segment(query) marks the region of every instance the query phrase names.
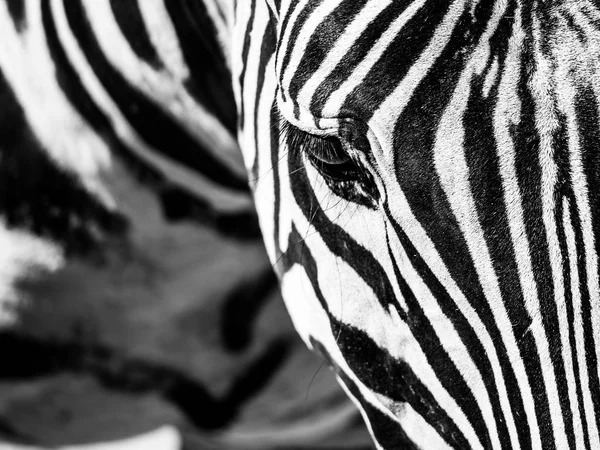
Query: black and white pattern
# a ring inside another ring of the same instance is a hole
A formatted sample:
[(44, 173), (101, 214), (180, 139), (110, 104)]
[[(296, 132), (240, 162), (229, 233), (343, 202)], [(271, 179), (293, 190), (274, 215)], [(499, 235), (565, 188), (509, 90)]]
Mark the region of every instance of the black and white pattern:
[(598, 357), (600, 333), (598, 263), (598, 121), (600, 9), (591, 1), (324, 1), (261, 1), (237, 2), (232, 65), (241, 120), (240, 142), (254, 185), (256, 204), (269, 255), (279, 270), (286, 305), (302, 338), (329, 359), (344, 386), (361, 409), (378, 445), (383, 448), (599, 448), (600, 389)]
[[(100, 176), (114, 154), (136, 171), (161, 198), (164, 215), (171, 218), (200, 220), (231, 236), (252, 237), (258, 234), (246, 183), (250, 184), (266, 249), (278, 274), (287, 308), (302, 339), (329, 360), (345, 390), (358, 406), (379, 448), (600, 449), (600, 290), (597, 241), (600, 228), (598, 130), (600, 8), (593, 1), (452, 0), (244, 0), (94, 2), (62, 1), (7, 3), (2, 9), (1, 43), (0, 66), (15, 108), (9, 115), (31, 131), (19, 146), (32, 150), (42, 142), (46, 153), (23, 151), (1, 169), (22, 194), (2, 200), (6, 241), (18, 242), (27, 252), (7, 251), (6, 298), (19, 297), (14, 283), (32, 268), (54, 271), (70, 253), (104, 252), (119, 245), (128, 226)], [(19, 175), (29, 166), (42, 168), (36, 178), (51, 180), (40, 203), (36, 187), (21, 186)], [(75, 130), (83, 143), (78, 144), (55, 130)], [(78, 201), (64, 205), (66, 189)]]

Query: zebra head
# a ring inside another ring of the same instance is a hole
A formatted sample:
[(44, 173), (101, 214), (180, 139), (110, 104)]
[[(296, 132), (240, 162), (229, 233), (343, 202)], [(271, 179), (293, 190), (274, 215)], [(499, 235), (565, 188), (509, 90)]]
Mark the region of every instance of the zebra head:
[(598, 120), (600, 11), (593, 1), (454, 0), (449, 2), (374, 0), (255, 0), (236, 3), (232, 63), (240, 122), (240, 137), (267, 249), (280, 277), (285, 300), (296, 327), (306, 342), (327, 357), (347, 392), (358, 404), (378, 446), (385, 448), (600, 448), (598, 425), (600, 410), (599, 356), (600, 322), (597, 245), (600, 226), (600, 169)]

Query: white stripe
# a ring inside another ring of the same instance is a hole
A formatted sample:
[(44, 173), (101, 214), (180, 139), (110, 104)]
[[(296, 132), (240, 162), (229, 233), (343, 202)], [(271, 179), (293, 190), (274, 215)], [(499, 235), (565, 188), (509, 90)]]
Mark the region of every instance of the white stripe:
[[(436, 247), (413, 214), (406, 198), (394, 179), (390, 178), (386, 181), (386, 186), (390, 187), (389, 197), (395, 200), (388, 203), (392, 214), (415, 247), (427, 266), (433, 270), (437, 279), (444, 288), (455, 305), (460, 314), (465, 317), (483, 347), (490, 362), (498, 391), (501, 408), (507, 424), (512, 442), (515, 438), (515, 421), (513, 417), (501, 365), (493, 341), (479, 315), (461, 291), (437, 251)], [(372, 148), (378, 153), (377, 146), (372, 144)], [(512, 446), (518, 449), (518, 444)]]
[[(396, 251), (394, 257), (400, 265), (403, 276), (416, 297), (423, 312), (432, 326), (439, 341), (461, 375), (477, 403), (488, 430), (493, 448), (500, 449), (501, 445), (490, 399), (481, 374), (471, 358), (467, 348), (449, 318), (444, 314), (432, 293), (411, 264), (399, 241), (395, 242), (391, 241), (389, 246)], [(518, 441), (515, 436), (512, 444), (514, 448), (518, 448)]]
[(498, 281), (478, 218), (468, 178), (468, 170), (463, 151), (463, 130), (455, 125), (461, 123), (461, 118), (457, 111), (464, 111), (469, 93), (469, 80), (464, 78), (458, 86), (438, 129), (435, 147), (435, 165), (441, 183), (466, 242), (486, 298), (492, 312), (494, 319), (502, 333), (502, 340), (513, 366), (523, 400), (528, 423), (531, 431), (533, 448), (541, 448), (538, 424), (535, 415), (535, 408), (530, 386), (514, 332), (502, 299)]
[[(436, 144), (436, 157), (438, 167), (450, 167), (457, 172), (457, 180), (446, 179), (446, 189), (452, 191), (452, 186), (457, 187), (454, 183), (462, 183), (462, 190), (449, 193), (453, 209), (461, 219), (462, 230), (467, 239), (471, 239), (471, 250), (479, 259), (475, 261), (496, 321), (502, 330), (513, 330), (506, 312), (503, 306), (498, 285), (480, 229), (472, 225), (471, 218), (477, 218), (466, 175), (465, 163), (461, 155), (456, 155), (457, 162), (452, 154), (461, 146), (462, 138), (453, 132), (448, 135), (441, 129)], [(393, 128), (386, 125), (396, 122), (409, 100), (413, 89), (417, 87), (446, 45), (455, 25), (463, 10), (464, 3), (456, 2), (436, 31), (428, 47), (414, 65), (395, 91), (377, 111), (370, 124), (375, 131), (384, 149), (393, 148)], [(524, 406), (533, 436), (533, 442), (537, 449), (541, 446), (533, 399), (524, 367), (520, 357), (514, 333), (505, 337), (505, 345), (512, 356), (516, 358), (517, 377), (523, 396)], [(500, 3), (497, 7), (494, 19), (486, 32), (488, 39), (496, 25), (506, 4)], [(391, 154), (382, 155), (381, 159), (389, 159), (381, 164), (393, 173), (393, 155)], [(516, 447), (517, 438), (514, 420), (507, 420), (512, 441)], [(449, 131), (459, 122), (460, 118), (447, 116), (444, 122)], [(425, 235), (416, 239), (410, 239), (415, 243), (421, 254), (424, 254), (422, 246)], [(501, 401), (506, 416), (511, 418), (510, 407), (503, 395)], [(409, 207), (407, 205), (397, 213), (397, 217), (405, 217)], [(456, 92), (468, 92), (468, 84), (464, 82)], [(399, 198), (400, 192), (388, 194), (395, 199), (391, 204), (395, 204)], [(447, 111), (462, 108), (459, 104), (448, 107)], [(437, 269), (438, 265), (429, 261), (429, 266)], [(453, 164), (461, 164), (462, 171), (457, 168)], [(501, 372), (497, 372), (498, 380), (502, 380)], [(462, 95), (463, 109), (466, 96)], [(410, 226), (404, 229), (411, 230), (415, 227)], [(478, 246), (477, 250), (473, 251), (473, 245)], [(447, 171), (446, 178), (451, 174)], [(432, 252), (437, 258), (437, 252)]]
[(275, 0), (264, 0), (267, 5), (269, 9), (272, 13), (276, 21), (279, 22), (279, 19), (280, 15), (278, 10), (276, 4)]
[(376, 450), (386, 450), (380, 444), (377, 440), (377, 438), (374, 433), (370, 422), (368, 416), (360, 403), (340, 378), (337, 379), (339, 383), (347, 395), (354, 404), (359, 411), (368, 430), (373, 440)]
[[(274, 171), (280, 171), (280, 166), (272, 168), (271, 157), (272, 153), (278, 150), (271, 148), (271, 127), (278, 124), (271, 124), (271, 107), (274, 96), (276, 82), (274, 70), (274, 58), (271, 59), (266, 67), (265, 82), (256, 116), (258, 123), (258, 146), (261, 150), (256, 155), (253, 142), (251, 146), (241, 142), (247, 167), (251, 165), (257, 157), (259, 172), (256, 180), (250, 180), (251, 184), (254, 183), (254, 199), (264, 243), (271, 262), (275, 262), (277, 257), (274, 244), (278, 243), (278, 236), (274, 236), (274, 216), (275, 212)], [(279, 212), (278, 219), (282, 225), (287, 223), (285, 216)]]
[[(599, 296), (597, 256), (595, 248), (595, 242), (589, 202), (589, 193), (581, 159), (581, 149), (579, 139), (580, 131), (578, 127), (574, 104), (575, 87), (568, 80), (568, 74), (564, 72), (557, 74), (560, 80), (558, 88), (560, 107), (567, 117), (571, 182), (572, 180), (576, 207), (579, 216), (584, 246), (587, 277), (587, 285), (582, 281), (587, 288), (590, 298), (593, 335), (588, 337), (594, 339), (597, 360), (600, 361), (600, 350), (598, 346), (599, 338), (598, 321), (600, 321), (598, 308)], [(587, 364), (585, 358), (586, 350), (578, 345), (577, 350), (581, 373), (580, 378), (583, 392), (586, 420), (592, 448), (600, 448), (600, 439), (595, 418)], [(582, 332), (583, 323), (574, 329)], [(575, 319), (581, 321), (580, 314)], [(598, 368), (591, 368), (591, 370), (598, 370)], [(568, 71), (566, 67), (561, 69)], [(575, 303), (575, 291), (573, 299)], [(570, 230), (565, 229), (565, 233)]]
[(185, 59), (181, 51), (178, 38), (165, 5), (164, 0), (137, 0), (139, 9), (146, 27), (150, 39), (160, 58), (164, 63), (166, 67), (175, 78), (179, 80), (186, 80), (190, 75), (189, 70), (185, 62)]
[(257, 107), (256, 100), (260, 101), (262, 99), (256, 99), (257, 89), (257, 83), (259, 75), (262, 43), (267, 34), (269, 25), (269, 19), (267, 5), (262, 2), (257, 2), (255, 9), (254, 22), (250, 24), (251, 28), (250, 36), (245, 39), (250, 39), (249, 56), (244, 64), (245, 70), (245, 74), (243, 82), (244, 88), (241, 92), (243, 97), (241, 103), (244, 107), (244, 126), (239, 135), (240, 141), (244, 141), (246, 146), (255, 147), (255, 140), (254, 125), (257, 119), (255, 116)]
[[(445, 389), (440, 383), (434, 370), (429, 364), (414, 336), (406, 324), (401, 322), (399, 318), (395, 321), (395, 326), (399, 334), (405, 336), (406, 345), (403, 355), (391, 355), (397, 357), (403, 357), (423, 384), (430, 392), (432, 396), (454, 422), (458, 428), (463, 434), (469, 444), (469, 449), (479, 449), (483, 447), (471, 424), (465, 416), (462, 410), (456, 403), (455, 399)], [(389, 311), (392, 316), (396, 314), (395, 311)]]
[[(270, 54), (266, 67), (260, 67), (260, 62), (262, 43), (269, 32), (271, 24), (269, 20), (268, 6), (259, 1), (256, 6), (256, 16), (251, 35), (252, 39), (249, 51), (249, 61), (244, 62), (236, 61), (235, 71), (241, 74), (244, 64), (246, 70), (243, 82), (245, 87), (243, 94), (244, 115), (243, 119), (246, 126), (238, 132), (238, 136), (244, 156), (247, 171), (249, 172), (256, 156), (256, 142), (262, 142), (262, 147), (269, 156), (277, 149), (270, 149), (271, 129), (278, 124), (271, 124), (271, 107), (275, 98), (276, 80), (274, 76), (274, 56)], [(259, 70), (263, 69), (264, 80), (261, 93), (256, 92), (258, 88), (257, 81), (260, 76)], [(241, 93), (239, 76), (233, 80), (236, 90)], [(251, 186), (258, 180), (250, 180)], [(255, 127), (257, 132), (255, 136)]]
[[(496, 422), (488, 393), (481, 374), (470, 357), (467, 349), (450, 320), (442, 311), (439, 304), (412, 265), (395, 233), (391, 229), (387, 231), (380, 212), (358, 207), (352, 207), (330, 192), (326, 186), (322, 186), (320, 190), (315, 192), (318, 198), (324, 198), (319, 203), (323, 212), (332, 222), (340, 225), (360, 245), (366, 248), (385, 270), (387, 276), (394, 288), (394, 293), (401, 308), (410, 313), (410, 309), (406, 306), (397, 282), (393, 281), (396, 277), (384, 237), (388, 234), (394, 259), (411, 290), (419, 300), (419, 304), (434, 330), (444, 349), (456, 367), (472, 393), (480, 408), (494, 448), (501, 448)], [(346, 322), (365, 330), (371, 337), (382, 335), (376, 339), (380, 347), (387, 349), (392, 354), (402, 354), (403, 338), (390, 335), (387, 329), (396, 326), (392, 323), (388, 323), (387, 312), (382, 310), (380, 304), (371, 300), (371, 293), (363, 295), (355, 294), (364, 290), (355, 280), (356, 276), (352, 274), (345, 277), (339, 284), (331, 282), (326, 285), (322, 282), (324, 295), (330, 305), (332, 312), (339, 310), (336, 314)], [(323, 278), (333, 281), (339, 278), (338, 264), (324, 262), (322, 266)], [(518, 447), (514, 422), (510, 428), (515, 432), (513, 447)], [(307, 171), (317, 177), (314, 169), (308, 165)], [(510, 417), (510, 408), (503, 412)], [(333, 289), (329, 294), (325, 293), (329, 287)]]
[[(280, 17), (282, 18), (288, 16), (290, 13), (290, 9), (294, 0), (281, 0), (280, 3)], [(270, 0), (268, 1), (273, 1), (274, 3), (274, 0)]]
[(164, 173), (167, 178), (202, 198), (210, 198), (213, 203), (224, 209), (250, 209), (250, 198), (246, 193), (241, 194), (219, 186), (188, 168), (163, 156), (144, 141), (139, 136), (132, 128), (113, 101), (103, 88), (78, 45), (77, 41), (71, 33), (65, 14), (63, 1), (57, 0), (52, 0), (53, 13), (57, 26), (59, 37), (89, 94), (110, 119), (115, 132), (120, 139), (124, 141), (133, 152), (144, 161)]
[(494, 57), (492, 64), (487, 73), (484, 81), (483, 92), (484, 97), (487, 97), (496, 80), (498, 73), (499, 66), (497, 56)]

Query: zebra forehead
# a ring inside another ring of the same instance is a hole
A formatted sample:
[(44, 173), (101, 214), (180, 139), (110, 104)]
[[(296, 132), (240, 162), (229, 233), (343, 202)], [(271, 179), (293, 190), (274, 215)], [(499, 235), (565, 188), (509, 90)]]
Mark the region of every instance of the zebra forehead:
[[(398, 83), (402, 71), (394, 70), (402, 65), (399, 59), (387, 57), (384, 52), (397, 52), (402, 26), (423, 7), (424, 1), (402, 2), (362, 0), (341, 1), (300, 1), (287, 9), (281, 8), (284, 14), (279, 21), (276, 69), (284, 110), (289, 110), (297, 120), (303, 114), (309, 114), (315, 117), (337, 117), (345, 105), (347, 110), (369, 104), (374, 92), (383, 84), (392, 87)], [(348, 115), (358, 117), (361, 111)]]
[[(555, 60), (567, 60), (581, 68), (589, 68), (590, 60), (575, 50), (590, 37), (586, 16), (590, 5), (586, 2), (555, 2), (547, 6), (493, 0), (476, 2), (464, 0), (443, 3), (420, 0), (402, 1), (380, 0), (354, 0), (320, 1), (304, 0), (281, 6), (278, 11), (277, 78), (286, 107), (298, 120), (303, 113), (318, 117), (352, 116), (369, 120), (405, 79), (409, 78), (412, 68), (424, 73), (445, 63), (445, 72), (434, 76), (440, 82), (439, 89), (450, 91), (452, 87), (443, 81), (464, 69), (476, 48), (487, 54), (482, 64), (488, 77), (485, 83), (486, 92), (492, 88), (499, 62), (505, 61), (510, 39), (525, 39), (527, 48), (523, 47), (522, 63), (532, 62), (533, 41), (537, 40), (541, 50)], [(582, 79), (588, 75), (589, 70), (579, 70)]]
[[(484, 61), (487, 68), (505, 56), (509, 39), (516, 31), (515, 20), (516, 3), (489, 1), (478, 2), (475, 6), (466, 0), (441, 4), (424, 0), (401, 1), (341, 0), (337, 1), (298, 1), (288, 8), (282, 7), (279, 19), (276, 66), (276, 73), (281, 95), (282, 109), (286, 117), (307, 122), (314, 118), (351, 117), (369, 122), (379, 109), (384, 111), (383, 116), (398, 119), (385, 113), (386, 104), (391, 100), (395, 109), (401, 102), (392, 101), (397, 90), (404, 89), (404, 98), (410, 97), (422, 79), (414, 79), (413, 72), (425, 75), (434, 70), (438, 84), (429, 88), (431, 95), (437, 90), (451, 92), (453, 88), (452, 77), (462, 72), (470, 60), (464, 55), (472, 55), (474, 48), (493, 45)], [(427, 30), (435, 30), (434, 35)]]

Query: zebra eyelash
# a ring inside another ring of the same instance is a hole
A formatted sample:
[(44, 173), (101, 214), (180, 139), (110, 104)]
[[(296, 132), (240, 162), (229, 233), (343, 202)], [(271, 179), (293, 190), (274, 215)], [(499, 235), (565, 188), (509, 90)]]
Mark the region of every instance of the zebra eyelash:
[(353, 163), (353, 158), (344, 148), (342, 142), (339, 138), (331, 136), (316, 136), (299, 129), (283, 119), (280, 123), (280, 135), (287, 144), (290, 152), (299, 152), (308, 157), (314, 162), (319, 161), (323, 164), (335, 166)]
[(313, 135), (302, 130), (293, 125), (282, 117), (279, 122), (279, 130), (281, 139), (288, 144), (291, 151), (301, 151), (309, 148), (313, 148), (317, 149), (322, 146), (321, 139), (320, 137)]

